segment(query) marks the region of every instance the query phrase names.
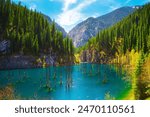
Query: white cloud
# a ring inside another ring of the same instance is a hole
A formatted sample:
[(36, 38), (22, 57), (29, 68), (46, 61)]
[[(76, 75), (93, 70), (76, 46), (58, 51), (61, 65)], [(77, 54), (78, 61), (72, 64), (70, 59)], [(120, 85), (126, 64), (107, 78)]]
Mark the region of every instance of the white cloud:
[(77, 2), (77, 0), (65, 0), (63, 1), (67, 1), (69, 2), (65, 2), (64, 5), (63, 11), (60, 15), (59, 13), (57, 20), (56, 18), (56, 22), (57, 22), (67, 30), (65, 31), (68, 31), (72, 28), (78, 23), (81, 21), (82, 21), (88, 17), (86, 15), (82, 13), (82, 9), (95, 2), (97, 0), (83, 0), (83, 2), (79, 3), (75, 8), (69, 9), (69, 7), (72, 3), (73, 4)]
[(108, 12), (115, 10), (121, 6), (116, 6), (118, 5), (114, 6), (116, 5), (110, 5), (110, 11)]
[(64, 4), (63, 11), (67, 11), (68, 10), (70, 5), (76, 3), (78, 1), (76, 0), (63, 0), (64, 2)]
[(99, 13), (95, 13), (90, 17), (96, 18), (101, 15)]
[(35, 10), (37, 8), (36, 4), (31, 4), (29, 8), (30, 9)]

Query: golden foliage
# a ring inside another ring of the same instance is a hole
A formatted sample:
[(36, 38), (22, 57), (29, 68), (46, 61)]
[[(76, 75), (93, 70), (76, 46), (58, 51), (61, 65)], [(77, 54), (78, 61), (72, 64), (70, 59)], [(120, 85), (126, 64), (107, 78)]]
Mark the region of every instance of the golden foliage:
[(81, 62), (80, 55), (81, 54), (75, 54), (75, 63), (78, 64)]
[[(145, 58), (145, 62), (143, 63), (141, 63), (141, 68), (139, 68), (139, 63), (141, 60), (142, 52), (136, 52), (133, 50), (131, 51), (129, 53), (129, 51), (124, 55), (120, 55), (117, 53), (116, 52), (115, 58), (110, 61), (111, 64), (116, 64), (123, 67), (123, 68), (128, 74), (131, 78), (132, 84), (132, 88), (124, 99), (139, 99), (135, 96), (138, 95), (137, 93), (140, 93), (140, 89), (142, 93), (143, 90), (144, 91), (143, 94), (145, 95), (150, 97), (150, 54)], [(136, 76), (138, 75), (136, 73), (138, 69), (140, 69), (140, 75)], [(140, 96), (143, 93), (139, 94)], [(149, 99), (148, 97), (147, 99)]]
[[(140, 97), (144, 98), (146, 97), (147, 99), (149, 97), (150, 99), (150, 57), (148, 57), (145, 61), (142, 67), (142, 70), (140, 75), (139, 76), (139, 80), (140, 80), (139, 84), (143, 86), (144, 90), (143, 88), (141, 92), (144, 94)], [(145, 94), (145, 97), (144, 96)]]
[(15, 99), (14, 98), (14, 92), (12, 87), (10, 86), (8, 86), (2, 89), (0, 89), (0, 100), (6, 100), (4, 99), (9, 100)]

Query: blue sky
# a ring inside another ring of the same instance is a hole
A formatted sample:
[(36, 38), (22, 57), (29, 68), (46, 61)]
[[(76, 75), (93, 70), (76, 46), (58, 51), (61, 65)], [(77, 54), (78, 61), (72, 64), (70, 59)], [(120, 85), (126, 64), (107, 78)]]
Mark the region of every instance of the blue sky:
[(76, 25), (89, 17), (97, 17), (105, 14), (111, 11), (121, 7), (124, 6), (129, 6), (142, 5), (148, 2), (150, 2), (150, 0), (12, 0), (17, 3), (17, 2), (21, 1), (22, 5), (26, 5), (29, 9), (36, 9), (36, 10), (45, 14), (49, 16), (64, 28), (67, 32), (73, 28)]

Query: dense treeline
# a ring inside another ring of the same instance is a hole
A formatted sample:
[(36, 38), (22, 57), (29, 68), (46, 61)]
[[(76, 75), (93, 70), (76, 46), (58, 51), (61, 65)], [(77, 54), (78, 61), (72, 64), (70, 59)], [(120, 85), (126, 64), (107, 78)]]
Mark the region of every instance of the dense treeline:
[(35, 11), (30, 10), (25, 7), (21, 6), (21, 2), (17, 4), (14, 3), (10, 0), (0, 0), (0, 40), (10, 40), (11, 44), (10, 55), (14, 54), (19, 52), (25, 54), (31, 54), (38, 55), (41, 53), (49, 54), (50, 53), (54, 53), (62, 57), (65, 56), (69, 55), (73, 55), (73, 47), (72, 40), (67, 37), (64, 40), (62, 32), (57, 31), (55, 27), (55, 23), (54, 22), (50, 25), (46, 19), (44, 18), (42, 14)]
[[(149, 13), (150, 7), (150, 3), (147, 4), (138, 8), (135, 12), (124, 19), (120, 22), (111, 27), (100, 32), (94, 37), (87, 42), (86, 45), (78, 49), (77, 52), (80, 52), (82, 61), (94, 62), (103, 63), (114, 63), (118, 65), (120, 65), (126, 69), (129, 75), (130, 73), (132, 85), (131, 94), (132, 99), (148, 99), (150, 96), (150, 88), (149, 86), (150, 82), (149, 71), (150, 49), (150, 11)], [(129, 93), (129, 97), (130, 99), (130, 95)]]
[[(139, 8), (132, 14), (127, 17), (120, 22), (113, 26), (98, 33), (96, 37), (94, 37), (88, 41), (89, 42), (78, 51), (85, 50), (91, 50), (91, 54), (93, 50), (97, 52), (95, 55), (101, 54), (102, 53), (109, 58), (110, 57), (115, 57), (116, 54), (124, 54), (128, 51), (134, 50), (137, 52), (142, 51), (145, 53), (146, 53), (150, 52), (150, 11), (149, 13), (150, 8), (150, 4), (147, 4)], [(93, 54), (92, 56), (94, 56)]]

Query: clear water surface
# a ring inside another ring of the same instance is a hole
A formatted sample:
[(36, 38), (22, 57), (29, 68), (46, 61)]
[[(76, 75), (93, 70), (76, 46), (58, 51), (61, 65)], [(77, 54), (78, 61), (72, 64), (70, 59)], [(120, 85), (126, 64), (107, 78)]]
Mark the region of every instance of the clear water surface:
[(102, 100), (106, 98), (106, 94), (108, 94), (108, 93), (113, 97), (117, 97), (121, 95), (127, 91), (131, 86), (130, 81), (124, 80), (126, 76), (126, 74), (122, 72), (121, 68), (117, 68), (113, 66), (110, 65), (83, 63), (82, 64), (70, 66), (54, 67), (42, 68), (30, 69), (26, 69), (8, 70), (0, 71), (0, 88), (2, 88), (8, 85), (10, 85), (14, 88), (14, 92), (16, 96), (20, 99), (38, 99), (59, 100)]

